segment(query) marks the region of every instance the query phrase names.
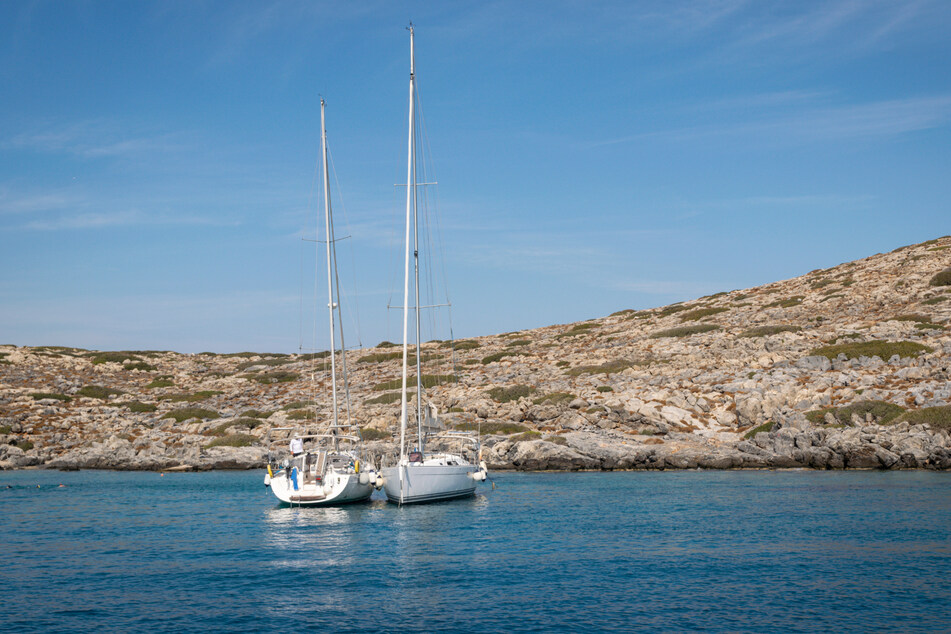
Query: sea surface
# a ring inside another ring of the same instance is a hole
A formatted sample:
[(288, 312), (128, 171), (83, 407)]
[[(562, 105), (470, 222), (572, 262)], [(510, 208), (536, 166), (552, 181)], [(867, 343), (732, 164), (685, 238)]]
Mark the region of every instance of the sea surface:
[(345, 508), (281, 508), (262, 484), (262, 472), (159, 473), (0, 471), (0, 631), (88, 632), (119, 631), (460, 631), (483, 632), (607, 631), (872, 631), (886, 628), (906, 632), (951, 631), (951, 474), (924, 472), (729, 472), (499, 473), (472, 499), (400, 508), (381, 499)]

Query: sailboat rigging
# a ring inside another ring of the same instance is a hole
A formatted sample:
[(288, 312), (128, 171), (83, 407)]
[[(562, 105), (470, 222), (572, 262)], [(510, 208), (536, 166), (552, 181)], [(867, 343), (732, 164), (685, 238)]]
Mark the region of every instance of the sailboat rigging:
[[(463, 455), (454, 453), (427, 453), (426, 438), (442, 430), (436, 409), (431, 403), (424, 404), (424, 389), (422, 372), (420, 278), (419, 204), (417, 192), (422, 183), (417, 182), (417, 106), (418, 96), (416, 85), (414, 28), (412, 23), (409, 27), (410, 38), (409, 123), (407, 168), (403, 302), (403, 331), (400, 430), (400, 456), (397, 466), (383, 469), (384, 490), (390, 502), (402, 504), (438, 501), (474, 495), (476, 483), (487, 478), (485, 463), (472, 464)], [(407, 429), (409, 421), (408, 394), (410, 285), (412, 280), (414, 294), (413, 311), (415, 318), (416, 411), (417, 445), (412, 451), (408, 451)], [(478, 438), (469, 432), (442, 431), (442, 437), (467, 443), (477, 456), (479, 451)]]
[[(331, 415), (325, 431), (313, 434), (293, 428), (279, 428), (269, 431), (269, 462), (265, 483), (280, 501), (294, 505), (325, 506), (368, 500), (374, 488), (382, 487), (382, 479), (372, 466), (361, 460), (361, 453), (356, 447), (360, 442), (359, 431), (351, 419), (349, 387), (339, 293), (339, 277), (337, 269), (332, 209), (330, 195), (327, 138), (325, 120), (326, 102), (321, 98), (321, 150), (323, 165), (325, 228), (327, 243), (326, 258), (330, 339)], [(337, 348), (336, 341), (338, 320), (340, 324), (340, 343), (341, 365), (347, 416), (346, 424), (340, 421), (336, 362)], [(275, 474), (270, 459), (270, 453), (276, 443), (285, 443), (289, 436), (291, 453)], [(270, 432), (287, 432), (286, 437), (271, 442)]]

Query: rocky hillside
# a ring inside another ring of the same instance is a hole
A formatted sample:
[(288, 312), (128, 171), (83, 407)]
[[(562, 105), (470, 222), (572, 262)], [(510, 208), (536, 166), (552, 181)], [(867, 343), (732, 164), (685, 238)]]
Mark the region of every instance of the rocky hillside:
[[(430, 397), (445, 413), (442, 421), (451, 428), (481, 430), (489, 467), (528, 469), (811, 467), (816, 468), (951, 468), (951, 331), (951, 236), (759, 287), (727, 292), (650, 310), (625, 310), (591, 321), (453, 342), (430, 342), (423, 346)], [(60, 347), (19, 347), (0, 345), (0, 468), (42, 465), (61, 468), (169, 469), (249, 468), (265, 462), (264, 438), (270, 428), (320, 423), (329, 411), (327, 355), (177, 353), (157, 351), (102, 352)], [(385, 342), (376, 348), (348, 353), (355, 420), (362, 425), (371, 453), (392, 455), (398, 424), (399, 349)]]

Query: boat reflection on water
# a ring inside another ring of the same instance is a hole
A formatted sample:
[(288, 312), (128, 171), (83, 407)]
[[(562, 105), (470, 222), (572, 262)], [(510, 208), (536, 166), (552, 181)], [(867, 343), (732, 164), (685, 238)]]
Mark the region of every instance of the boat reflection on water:
[(346, 543), (354, 532), (352, 524), (367, 521), (366, 515), (377, 509), (386, 508), (386, 504), (381, 500), (376, 500), (367, 504), (332, 507), (302, 507), (278, 505), (268, 509), (264, 512), (265, 539), (268, 546), (296, 551), (306, 551), (311, 554), (318, 555), (323, 551), (346, 547)]

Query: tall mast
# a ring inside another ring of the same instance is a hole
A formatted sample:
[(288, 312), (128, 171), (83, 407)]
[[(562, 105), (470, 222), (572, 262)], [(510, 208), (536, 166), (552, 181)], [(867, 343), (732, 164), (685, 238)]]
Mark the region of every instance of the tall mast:
[[(409, 27), (410, 35), (411, 69), (409, 87), (409, 124), (407, 174), (407, 188), (405, 231), (404, 295), (403, 304), (403, 352), (401, 406), (401, 433), (400, 437), (401, 463), (406, 457), (406, 449), (405, 442), (407, 419), (408, 339), (409, 287), (410, 235), (412, 208), (415, 190), (414, 174), (415, 140), (415, 115), (414, 108), (415, 94), (414, 32), (412, 23)], [(400, 474), (402, 482), (402, 469)]]
[[(411, 133), (414, 138), (412, 165), (413, 224), (414, 232), (414, 273), (416, 336), (416, 386), (418, 446), (418, 451), (424, 456), (424, 445), (422, 407), (423, 400), (421, 366), (421, 320), (419, 274), (419, 242), (417, 168), (416, 148), (415, 139), (416, 127), (414, 118)], [(413, 39), (411, 30), (411, 75), (412, 81), (415, 87), (415, 65)]]
[(334, 450), (338, 450), (339, 440), (337, 436), (338, 416), (337, 394), (335, 364), (336, 347), (335, 342), (334, 302), (331, 251), (333, 247), (333, 237), (331, 233), (331, 216), (328, 157), (325, 120), (325, 101), (321, 97), (321, 138), (323, 163), (325, 218), (325, 233), (327, 240), (327, 263), (328, 301), (330, 336), (330, 351), (332, 387), (333, 422)]

